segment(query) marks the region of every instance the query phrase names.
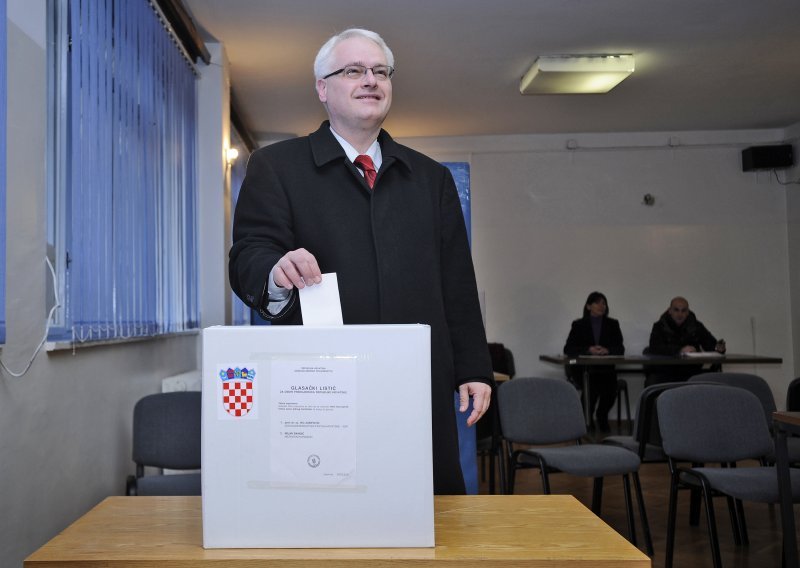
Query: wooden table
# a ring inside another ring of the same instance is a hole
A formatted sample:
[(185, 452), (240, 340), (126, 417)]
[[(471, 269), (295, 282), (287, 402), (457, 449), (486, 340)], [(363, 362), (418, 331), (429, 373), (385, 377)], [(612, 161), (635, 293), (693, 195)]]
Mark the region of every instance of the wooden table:
[(651, 367), (700, 365), (711, 364), (727, 365), (756, 364), (782, 364), (782, 358), (766, 356), (735, 354), (726, 354), (721, 356), (712, 354), (705, 356), (699, 353), (692, 356), (634, 355), (585, 356), (571, 357), (564, 355), (540, 355), (539, 360), (564, 367), (584, 365), (584, 410), (586, 414), (587, 425), (590, 421), (588, 408), (590, 383), (588, 369), (592, 366), (627, 366), (644, 371)]
[(797, 542), (788, 459), (787, 434), (800, 434), (800, 412), (777, 411), (773, 413), (773, 421), (775, 437), (776, 465), (781, 501), (781, 515), (785, 564), (786, 568), (798, 568), (798, 560)]
[(282, 567), (297, 568), (316, 567), (335, 568), (409, 566), (416, 568), (446, 566), (455, 568), (584, 566), (588, 568), (651, 567), (650, 559), (570, 495), (483, 495), (479, 496), (440, 496), (435, 498), (436, 548), (374, 549), (202, 549), (201, 501), (200, 497), (109, 497), (25, 560), (25, 568), (41, 567), (96, 566), (106, 568), (180, 568), (212, 565), (236, 568)]

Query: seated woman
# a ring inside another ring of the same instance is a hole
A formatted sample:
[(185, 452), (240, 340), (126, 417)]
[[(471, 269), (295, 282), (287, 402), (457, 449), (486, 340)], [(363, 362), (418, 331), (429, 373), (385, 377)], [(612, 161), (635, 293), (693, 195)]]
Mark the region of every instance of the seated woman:
[[(589, 294), (583, 309), (583, 317), (573, 321), (564, 349), (564, 354), (571, 357), (586, 355), (602, 356), (607, 355), (624, 355), (623, 339), (618, 320), (608, 317), (608, 303), (604, 294), (596, 291)], [(569, 378), (579, 389), (583, 389), (584, 372), (588, 369), (590, 382), (589, 419), (593, 413), (596, 404), (596, 424), (600, 430), (609, 432), (608, 413), (615, 401), (617, 377), (614, 365), (588, 367), (580, 366), (568, 366)]]

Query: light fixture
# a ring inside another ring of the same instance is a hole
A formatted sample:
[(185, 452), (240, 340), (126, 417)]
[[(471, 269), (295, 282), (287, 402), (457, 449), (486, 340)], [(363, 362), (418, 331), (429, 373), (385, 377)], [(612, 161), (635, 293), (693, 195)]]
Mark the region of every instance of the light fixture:
[(231, 147), (226, 150), (226, 160), (228, 165), (230, 165), (238, 158), (239, 152), (237, 148)]
[(630, 54), (620, 54), (618, 55), (569, 55), (539, 56), (521, 80), (519, 89), (521, 94), (566, 94), (607, 93), (634, 71), (634, 56)]

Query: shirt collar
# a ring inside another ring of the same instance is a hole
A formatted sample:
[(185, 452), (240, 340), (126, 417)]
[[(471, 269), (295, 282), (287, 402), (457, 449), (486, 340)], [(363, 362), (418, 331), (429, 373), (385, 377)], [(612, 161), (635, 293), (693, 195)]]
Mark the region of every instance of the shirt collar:
[[(331, 125), (330, 128), (331, 132), (338, 142), (339, 142), (346, 154), (348, 159), (353, 162), (359, 154), (357, 150), (335, 131)], [(372, 158), (376, 171), (380, 170), (382, 162), (382, 155), (380, 145), (376, 139), (369, 147), (365, 153)]]

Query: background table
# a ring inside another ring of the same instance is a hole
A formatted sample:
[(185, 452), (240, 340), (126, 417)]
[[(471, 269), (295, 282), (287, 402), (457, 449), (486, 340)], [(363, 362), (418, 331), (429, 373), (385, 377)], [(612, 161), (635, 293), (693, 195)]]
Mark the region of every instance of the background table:
[(341, 568), (412, 565), (416, 568), (443, 566), (462, 568), (484, 568), (488, 566), (549, 567), (565, 566), (577, 563), (595, 568), (630, 567), (650, 567), (650, 559), (570, 495), (477, 496), (440, 496), (435, 498), (436, 548), (376, 549), (202, 549), (201, 501), (200, 497), (109, 497), (25, 560), (25, 568), (82, 565), (94, 565), (106, 568), (183, 568), (215, 563), (226, 567), (256, 568), (269, 566)]
[(704, 356), (699, 353), (694, 356), (633, 355), (611, 356), (585, 356), (571, 357), (564, 355), (540, 355), (538, 360), (565, 367), (570, 366), (583, 365), (586, 370), (584, 374), (584, 408), (587, 424), (589, 424), (591, 417), (588, 410), (590, 384), (588, 368), (592, 366), (630, 366), (645, 372), (649, 367), (698, 365), (713, 364), (723, 365), (752, 364), (782, 364), (782, 358), (777, 357), (737, 354), (726, 354), (721, 356), (711, 354)]

